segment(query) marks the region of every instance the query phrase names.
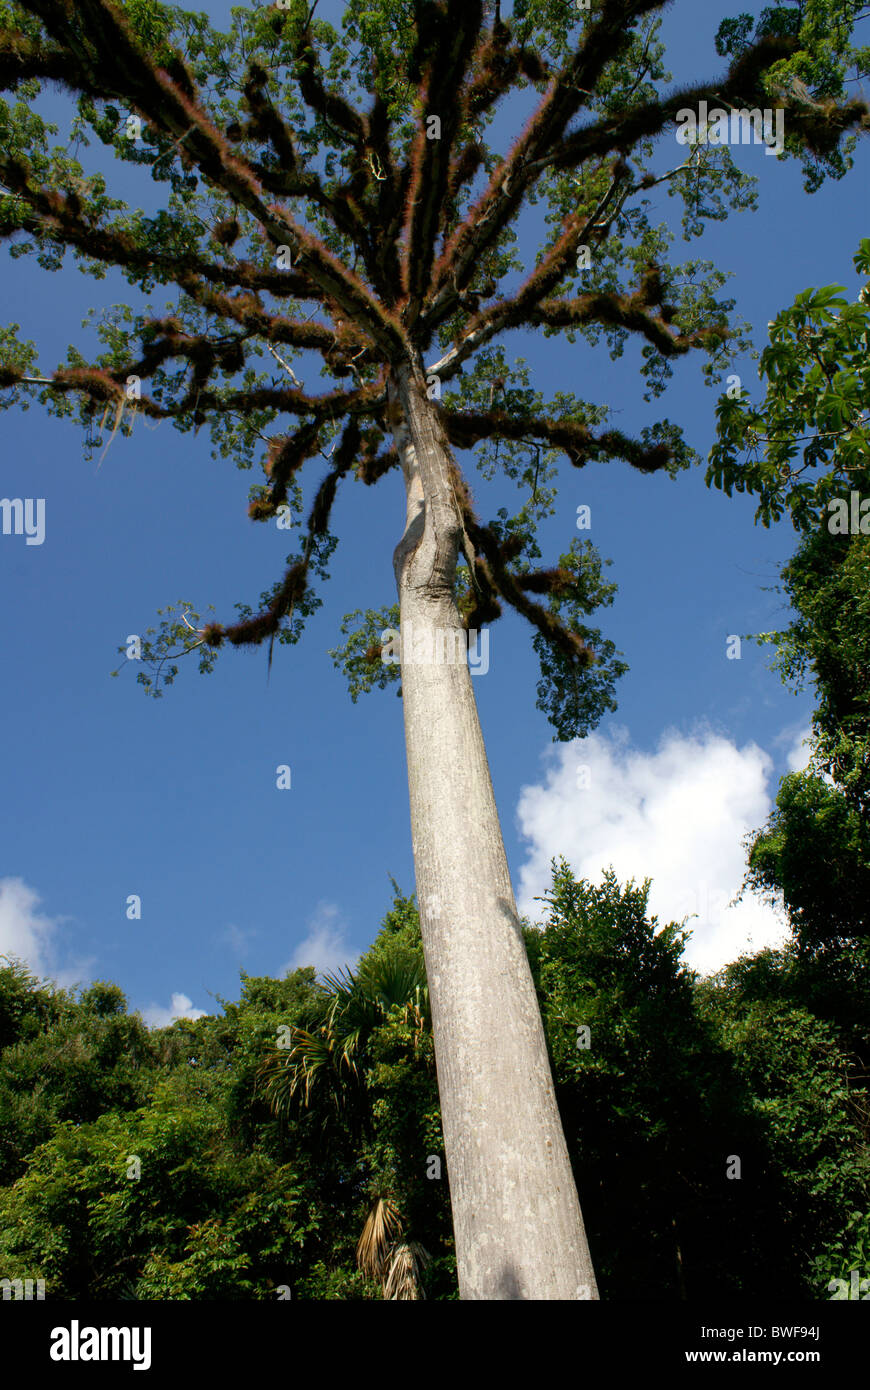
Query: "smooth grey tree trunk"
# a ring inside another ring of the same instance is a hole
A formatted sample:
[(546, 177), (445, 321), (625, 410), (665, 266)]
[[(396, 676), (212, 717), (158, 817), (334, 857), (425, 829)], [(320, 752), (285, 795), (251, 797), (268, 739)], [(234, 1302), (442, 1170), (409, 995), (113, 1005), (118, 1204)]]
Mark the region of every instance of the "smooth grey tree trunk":
[(434, 406), (428, 401), (421, 368), (396, 368), (390, 385), (394, 434), (406, 481), (408, 521), (394, 558), (400, 603), (401, 671), (416, 881), (433, 1023), (439, 1091), (454, 1224), (460, 1296), (466, 1300), (596, 1299), (597, 1289), (550, 1072), (544, 1032), (514, 899), (453, 586), (462, 529), (450, 473), (451, 452)]

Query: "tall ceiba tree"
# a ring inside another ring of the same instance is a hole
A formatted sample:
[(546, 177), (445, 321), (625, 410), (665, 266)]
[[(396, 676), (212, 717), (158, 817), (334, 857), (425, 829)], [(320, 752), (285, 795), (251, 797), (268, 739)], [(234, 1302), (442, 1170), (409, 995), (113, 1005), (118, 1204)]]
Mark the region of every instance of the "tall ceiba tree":
[[(0, 338), (0, 382), (9, 404), (35, 394), (51, 410), (126, 434), (139, 416), (187, 431), (209, 422), (217, 451), (249, 467), (264, 440), (266, 484), (253, 490), (250, 516), (295, 526), (305, 463), (328, 460), (283, 578), (230, 626), (174, 612), (146, 648), (141, 680), (153, 692), (174, 651), (197, 651), (206, 670), (224, 645), (296, 642), (336, 542), (328, 527), (337, 486), (352, 476), (368, 487), (395, 470), (404, 479), (408, 518), (393, 559), (399, 599), (400, 667), (381, 660), (379, 615), (368, 612), (341, 657), (356, 692), (401, 674), (413, 840), (462, 1297), (595, 1299), (596, 1286), (551, 1080), (543, 1031), (516, 909), (466, 657), (466, 636), (511, 607), (531, 622), (542, 671), (539, 701), (562, 739), (585, 734), (613, 703), (613, 682), (626, 667), (587, 617), (613, 596), (594, 548), (576, 539), (553, 567), (538, 567), (537, 524), (553, 511), (555, 466), (622, 459), (642, 473), (675, 472), (693, 459), (677, 428), (665, 419), (633, 438), (605, 425), (608, 410), (562, 392), (546, 403), (498, 340), (517, 328), (608, 342), (615, 357), (631, 334), (642, 344), (647, 399), (664, 389), (674, 359), (700, 348), (712, 380), (740, 340), (717, 293), (725, 275), (702, 262), (667, 265), (668, 232), (649, 221), (650, 193), (658, 185), (684, 197), (686, 238), (755, 196), (721, 138), (678, 144), (675, 117), (705, 100), (727, 110), (784, 109), (786, 155), (804, 158), (810, 187), (848, 167), (851, 132), (869, 124), (865, 105), (846, 96), (850, 22), (861, 6), (836, 0), (766, 10), (754, 33), (747, 15), (723, 24), (716, 46), (732, 64), (717, 78), (666, 92), (656, 0), (517, 0), (510, 20), (485, 0), (348, 0), (342, 37), (301, 0), (235, 10), (226, 34), (200, 16), (145, 0), (0, 0), (0, 85), (16, 97), (0, 109), (0, 234), (53, 270), (68, 247), (98, 279), (113, 265), (145, 296), (159, 283), (178, 292), (171, 314), (117, 307), (97, 323), (105, 350), (45, 373), (15, 324)], [(36, 100), (45, 82), (74, 94), (76, 151), (95, 134), (119, 161), (148, 168), (157, 209), (132, 211), (66, 149), (53, 149)], [(476, 446), (484, 475), (513, 478), (525, 498), (519, 512), (483, 519), (454, 452)], [(533, 113), (502, 155), (485, 138), (501, 102), (536, 97)], [(537, 205), (540, 246), (532, 266), (518, 252), (518, 220)], [(298, 356), (319, 353), (330, 389), (310, 394), (297, 377)]]

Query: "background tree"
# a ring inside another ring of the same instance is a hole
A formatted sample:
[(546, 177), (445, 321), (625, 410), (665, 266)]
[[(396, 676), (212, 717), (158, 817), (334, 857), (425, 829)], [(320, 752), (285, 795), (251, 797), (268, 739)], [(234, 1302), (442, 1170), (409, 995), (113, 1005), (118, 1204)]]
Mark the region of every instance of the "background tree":
[[(240, 995), (213, 1015), (146, 1032), (114, 986), (112, 1018), (146, 1035), (151, 1059), (140, 1066), (136, 1105), (118, 1085), (110, 1052), (100, 1053), (87, 1115), (59, 1109), (38, 1133), (19, 1140), (20, 1164), (0, 1182), (0, 1278), (43, 1278), (51, 1299), (102, 1298), (298, 1300), (456, 1299), (457, 1283), (446, 1167), (432, 1162), (443, 1154), (431, 1024), (414, 1018), (415, 990), (385, 1009), (354, 1048), (355, 1088), (313, 1083), (289, 1104), (272, 1105), (257, 1082), (264, 1053), (280, 1036), (302, 1036), (330, 1010), (331, 991), (306, 968), (279, 980), (242, 975)], [(539, 926), (525, 928), (572, 1165), (586, 1196), (586, 1219), (603, 1297), (613, 1300), (704, 1301), (714, 1298), (826, 1297), (829, 1282), (866, 1268), (867, 1096), (837, 1022), (827, 1022), (801, 992), (787, 953), (763, 952), (700, 982), (682, 959), (685, 930), (647, 916), (646, 885), (621, 885), (607, 872), (600, 887), (576, 878), (557, 864)], [(32, 979), (14, 986), (30, 1039), (0, 1047), (0, 1094), (29, 1066), (22, 1045), (40, 1058), (45, 1094), (62, 1095), (69, 1073), (68, 1038), (93, 1027), (92, 993), (53, 992)], [(394, 952), (423, 962), (416, 904), (398, 892), (377, 939), (361, 961), (357, 978), (374, 978)], [(273, 1049), (288, 1079), (300, 1062), (290, 1048)], [(740, 1181), (726, 1176), (732, 1154), (742, 1161)], [(590, 1027), (589, 1046), (577, 1046), (579, 1028)]]
[[(314, 1125), (279, 1125), (254, 1087), (264, 1050), (283, 1022), (293, 1024), (317, 989), (310, 968), (280, 980), (244, 978), (240, 1000), (223, 1004), (223, 1014), (148, 1032), (122, 999), (114, 1017), (147, 1037), (152, 1061), (140, 1070), (140, 1092), (134, 1108), (113, 1082), (113, 1067), (104, 1052), (95, 1070), (94, 1101), (86, 1114), (60, 1110), (27, 1147), (22, 1165), (2, 1189), (0, 1255), (3, 1277), (44, 1278), (48, 1296), (62, 1298), (275, 1299), (283, 1288), (295, 1297), (376, 1299), (379, 1289), (354, 1271), (354, 1250), (366, 1204), (353, 1135), (321, 1152), (321, 1135)], [(51, 1095), (61, 1092), (70, 1068), (63, 1049), (72, 1026), (84, 1027), (90, 1011), (87, 991), (78, 1002), (62, 995), (67, 1017), (47, 1022), (28, 1045), (41, 1057), (45, 1090)], [(21, 1068), (21, 1044), (6, 1047), (0, 1055), (0, 1077), (5, 1091)]]
[(41, 985), (27, 968), (13, 961), (0, 968), (0, 1044), (5, 1062), (0, 1077), (0, 1182), (11, 1183), (23, 1172), (26, 1155), (50, 1137), (59, 1121), (81, 1124), (97, 1118), (106, 1107), (123, 1112), (134, 1109), (145, 1100), (150, 1073), (157, 1059), (153, 1040), (139, 1018), (127, 1015), (125, 998), (119, 987), (98, 981), (76, 999), (68, 992)]
[[(870, 1015), (866, 1005), (869, 964), (867, 902), (870, 878), (870, 709), (868, 705), (870, 520), (861, 514), (861, 501), (870, 495), (870, 367), (870, 283), (851, 302), (841, 285), (805, 291), (770, 324), (770, 344), (760, 356), (759, 375), (767, 383), (764, 401), (756, 405), (745, 397), (720, 401), (718, 437), (710, 456), (709, 483), (751, 492), (759, 498), (757, 519), (767, 525), (788, 510), (799, 537), (797, 551), (782, 569), (780, 591), (791, 609), (787, 627), (754, 638), (772, 650), (772, 666), (795, 691), (811, 681), (816, 704), (809, 768), (783, 778), (768, 825), (751, 837), (746, 885), (783, 903), (793, 930), (796, 952), (788, 971), (792, 989), (800, 985), (805, 1002), (845, 1030), (865, 1069), (870, 1061)], [(870, 241), (864, 239), (853, 261), (862, 278), (870, 274)]]
[(779, 997), (776, 986), (741, 991), (735, 966), (704, 982), (682, 960), (687, 931), (647, 916), (648, 883), (621, 887), (609, 870), (598, 887), (576, 879), (564, 862), (556, 866), (540, 932), (528, 936), (553, 1058), (559, 1102), (579, 1187), (586, 1193), (585, 1216), (601, 1285), (608, 1298), (683, 1300), (742, 1297), (822, 1296), (818, 1261), (866, 1190), (866, 1092), (850, 1074), (850, 1059), (835, 1032), (798, 1003)]
[[(870, 653), (870, 600), (868, 594), (870, 551), (870, 279), (853, 302), (844, 299), (845, 287), (835, 284), (805, 291), (770, 324), (770, 343), (761, 356), (758, 375), (767, 382), (765, 401), (754, 406), (747, 396), (724, 398), (719, 402), (717, 439), (710, 455), (708, 482), (727, 490), (747, 491), (759, 497), (756, 519), (766, 526), (788, 511), (800, 538), (797, 552), (782, 570), (782, 589), (795, 615), (786, 630), (759, 634), (754, 640), (772, 646), (775, 670), (796, 690), (812, 677), (817, 706), (813, 719), (815, 768), (835, 780), (865, 823), (870, 813), (870, 699), (867, 676)], [(870, 239), (863, 240), (853, 260), (861, 276), (870, 276)]]
[[(325, 985), (293, 1027), (288, 1029), (261, 1068), (262, 1088), (276, 1114), (287, 1118), (299, 1106), (326, 1111), (324, 1129), (334, 1118), (359, 1141), (364, 1135), (373, 1190), (372, 1203), (357, 1246), (357, 1262), (364, 1275), (381, 1283), (386, 1299), (401, 1300), (423, 1298), (421, 1277), (432, 1256), (420, 1242), (403, 1239), (403, 1213), (413, 1221), (418, 1202), (402, 1200), (398, 1193), (419, 1194), (422, 1159), (432, 1147), (440, 1180), (442, 1142), (437, 1104), (428, 992), (416, 911), (398, 894), (375, 945), (356, 970), (325, 977)], [(397, 1090), (409, 1087), (406, 1105), (395, 1104)], [(409, 908), (415, 929), (409, 937)], [(384, 1087), (394, 1103), (384, 1104)], [(429, 1065), (423, 1070), (418, 1063), (425, 1057)]]
[[(786, 149), (807, 159), (809, 186), (848, 167), (848, 131), (867, 127), (866, 107), (843, 97), (852, 12), (832, 3), (767, 11), (753, 43), (740, 19), (720, 39), (735, 60), (720, 79), (661, 94), (666, 76), (655, 34), (656, 0), (606, 0), (587, 13), (562, 0), (529, 0), (509, 23), (482, 2), (348, 4), (343, 40), (299, 0), (271, 10), (237, 11), (228, 35), (215, 32), (203, 17), (145, 2), (120, 8), (104, 0), (3, 0), (0, 79), (19, 99), (4, 109), (0, 231), (53, 270), (69, 246), (90, 274), (115, 264), (146, 295), (160, 282), (178, 290), (168, 315), (123, 308), (97, 325), (105, 350), (90, 361), (73, 348), (67, 365), (40, 376), (35, 345), (5, 332), (0, 377), (13, 402), (35, 394), (53, 410), (123, 434), (137, 418), (170, 419), (183, 431), (210, 424), (216, 447), (247, 466), (264, 440), (267, 484), (253, 493), (250, 516), (262, 520), (301, 508), (301, 466), (322, 454), (329, 462), (282, 580), (228, 626), (182, 611), (146, 649), (145, 688), (174, 677), (173, 652), (197, 651), (208, 670), (219, 647), (298, 640), (335, 545), (328, 519), (338, 485), (351, 473), (368, 485), (398, 467), (407, 485), (407, 525), (395, 554), (413, 842), (463, 1297), (595, 1297), (595, 1283), (548, 1070), (545, 1041), (515, 906), (467, 664), (466, 634), (511, 606), (533, 624), (543, 675), (538, 697), (562, 739), (587, 732), (613, 703), (612, 685), (624, 665), (587, 617), (611, 596), (594, 549), (575, 542), (554, 568), (536, 568), (535, 526), (551, 509), (557, 456), (576, 466), (620, 457), (642, 472), (677, 470), (691, 459), (677, 428), (665, 419), (633, 439), (603, 425), (606, 410), (565, 394), (545, 403), (495, 340), (521, 326), (609, 341), (617, 356), (630, 332), (641, 336), (648, 392), (663, 390), (673, 358), (700, 347), (713, 374), (735, 341), (718, 272), (695, 261), (679, 270), (666, 264), (667, 234), (649, 221), (646, 191), (666, 182), (685, 198), (687, 236), (752, 196), (724, 146), (697, 145), (676, 168), (658, 169), (653, 146), (681, 109), (709, 98), (737, 107), (787, 107)], [(67, 152), (49, 149), (47, 124), (31, 109), (43, 81), (60, 82), (76, 96), (75, 138), (98, 137), (121, 161), (146, 166), (167, 196), (155, 215), (130, 210)], [(520, 511), (482, 521), (452, 450), (481, 444), (484, 469), (502, 468), (525, 495)], [(503, 158), (483, 138), (498, 101), (529, 83), (540, 95), (535, 112)], [(516, 218), (539, 198), (548, 206), (534, 268), (517, 256)], [(318, 396), (305, 392), (287, 355), (317, 352), (336, 385)], [(350, 651), (358, 686), (390, 680), (377, 647)], [(285, 414), (292, 431), (265, 434)], [(284, 375), (259, 370), (266, 353)]]
[[(728, 988), (755, 1007), (759, 998), (808, 1011), (821, 1024), (816, 1035), (836, 1037), (847, 1061), (838, 1093), (860, 1095), (870, 1066), (870, 942), (867, 907), (870, 878), (870, 712), (868, 701), (870, 522), (862, 505), (870, 494), (870, 368), (870, 282), (851, 302), (840, 284), (806, 290), (770, 324), (770, 344), (761, 355), (759, 375), (767, 383), (764, 401), (755, 405), (746, 397), (720, 401), (718, 438), (710, 457), (709, 483), (751, 492), (759, 498), (757, 517), (765, 526), (788, 510), (799, 537), (796, 552), (783, 568), (778, 588), (791, 610), (786, 628), (755, 636), (772, 651), (772, 668), (796, 691), (811, 681), (815, 702), (808, 769), (783, 777), (769, 821), (749, 837), (746, 887), (784, 906), (793, 935), (783, 949), (741, 961), (727, 971)], [(855, 1170), (864, 1178), (844, 1225), (816, 1266), (819, 1276), (849, 1279), (850, 1268), (865, 1268), (870, 1218), (866, 1193), (868, 1118), (859, 1108), (861, 1142)], [(870, 274), (870, 241), (863, 240), (853, 261), (862, 278)]]

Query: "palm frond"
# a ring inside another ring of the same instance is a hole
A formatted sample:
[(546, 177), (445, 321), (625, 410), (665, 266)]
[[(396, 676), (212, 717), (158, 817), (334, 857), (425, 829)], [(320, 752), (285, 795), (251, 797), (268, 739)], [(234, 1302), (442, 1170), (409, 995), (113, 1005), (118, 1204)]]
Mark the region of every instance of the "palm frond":
[(356, 1256), (358, 1268), (366, 1277), (382, 1282), (387, 1269), (391, 1252), (402, 1233), (401, 1221), (395, 1204), (388, 1198), (378, 1197), (374, 1202), (367, 1217), (357, 1245)]
[(290, 1029), (290, 1046), (270, 1052), (259, 1071), (266, 1097), (275, 1114), (288, 1118), (295, 1102), (309, 1108), (316, 1097), (333, 1105), (338, 1113), (365, 1109), (367, 1050), (372, 1033), (383, 1024), (392, 1008), (400, 1008), (415, 1032), (415, 1045), (430, 1023), (429, 996), (422, 955), (401, 945), (395, 950), (385, 951), (368, 960), (356, 972), (346, 967), (324, 975), (320, 994), (301, 1022)]
[(271, 1051), (260, 1069), (265, 1094), (275, 1113), (288, 1117), (294, 1101), (298, 1099), (306, 1108), (311, 1105), (312, 1091), (330, 1091), (337, 1110), (342, 1111), (342, 1067), (360, 1081), (359, 1072), (352, 1057), (325, 1025), (313, 1030), (296, 1027), (290, 1032), (291, 1048)]
[(357, 987), (357, 978), (354, 972), (346, 967), (342, 967), (334, 974), (325, 971), (322, 976), (327, 992), (331, 999), (349, 998)]
[(358, 976), (358, 985), (367, 996), (377, 1001), (385, 1012), (395, 1005), (404, 1006), (414, 998), (416, 991), (428, 989), (422, 958), (416, 952), (411, 954), (403, 950), (380, 955), (362, 966)]
[(430, 1262), (431, 1258), (423, 1246), (416, 1242), (397, 1244), (392, 1249), (389, 1267), (383, 1284), (384, 1299), (392, 1301), (408, 1301), (426, 1299), (422, 1281), (422, 1272)]

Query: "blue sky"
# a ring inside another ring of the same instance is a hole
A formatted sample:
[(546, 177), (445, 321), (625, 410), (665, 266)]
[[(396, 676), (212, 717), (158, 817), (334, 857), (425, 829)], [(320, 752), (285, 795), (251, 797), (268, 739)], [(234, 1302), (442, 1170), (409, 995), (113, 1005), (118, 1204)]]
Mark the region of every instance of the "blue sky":
[[(145, 699), (131, 664), (114, 680), (118, 644), (156, 622), (156, 609), (183, 598), (231, 622), (236, 600), (251, 603), (282, 573), (288, 534), (246, 518), (248, 487), (259, 476), (211, 459), (208, 439), (137, 427), (129, 440), (117, 439), (100, 463), (84, 460), (80, 428), (31, 411), (1, 416), (0, 496), (47, 499), (44, 544), (0, 535), (1, 729), (0, 948), (63, 983), (113, 979), (153, 1023), (238, 996), (238, 970), (271, 975), (307, 962), (329, 969), (365, 950), (390, 902), (390, 875), (408, 892), (413, 885), (401, 703), (391, 689), (352, 703), (329, 656), (344, 612), (395, 601), (391, 559), (405, 513), (400, 479), (393, 473), (373, 489), (347, 484), (332, 515), (340, 538), (321, 608), (298, 647), (277, 647), (268, 683), (265, 650), (223, 653), (207, 678), (189, 661), (162, 701)], [(543, 532), (545, 556), (568, 548), (581, 502), (592, 506), (591, 538), (608, 559), (620, 592), (599, 623), (631, 665), (618, 688), (619, 708), (584, 745), (553, 745), (546, 718), (535, 710), (536, 661), (529, 632), (508, 617), (492, 629), (489, 671), (475, 681), (509, 859), (523, 910), (546, 888), (548, 859), (562, 852), (590, 878), (612, 861), (621, 878), (654, 878), (652, 906), (662, 920), (697, 912), (690, 960), (705, 970), (777, 935), (776, 916), (757, 902), (725, 909), (743, 874), (742, 835), (765, 819), (780, 775), (800, 762), (799, 744), (812, 710), (811, 695), (792, 696), (767, 669), (764, 653), (745, 643), (740, 661), (726, 659), (726, 636), (777, 627), (783, 616), (777, 596), (766, 591), (795, 542), (788, 523), (767, 531), (753, 524), (754, 503), (706, 489), (701, 467), (672, 481), (610, 463), (562, 471), (559, 506)], [(745, 145), (734, 156), (760, 179), (758, 210), (712, 224), (699, 242), (674, 244), (674, 259), (704, 256), (734, 273), (728, 289), (763, 347), (768, 319), (811, 284), (858, 285), (850, 259), (867, 228), (867, 150), (861, 147), (851, 176), (808, 196), (798, 168)], [(611, 363), (606, 348), (514, 336), (507, 351), (526, 356), (541, 390), (565, 389), (614, 406), (613, 424), (631, 433), (663, 416), (679, 422), (703, 459), (713, 442), (717, 391), (703, 386), (699, 361), (680, 362), (665, 396), (647, 406), (633, 353)], [(120, 276), (97, 283), (70, 265), (50, 276), (24, 258), (3, 264), (1, 318), (38, 342), (44, 368), (62, 360), (89, 306), (130, 300)], [(712, 37), (734, 4), (676, 5), (666, 11), (663, 33), (676, 82), (723, 70)], [(755, 393), (755, 367), (747, 356), (733, 367)], [(275, 787), (280, 764), (292, 766), (291, 790)], [(125, 917), (130, 894), (141, 896), (141, 920)], [(342, 4), (321, 3), (318, 14), (335, 20)], [(674, 220), (677, 203), (661, 197), (661, 216)], [(125, 171), (124, 193), (133, 201), (136, 181)], [(536, 244), (520, 240), (531, 267)]]

